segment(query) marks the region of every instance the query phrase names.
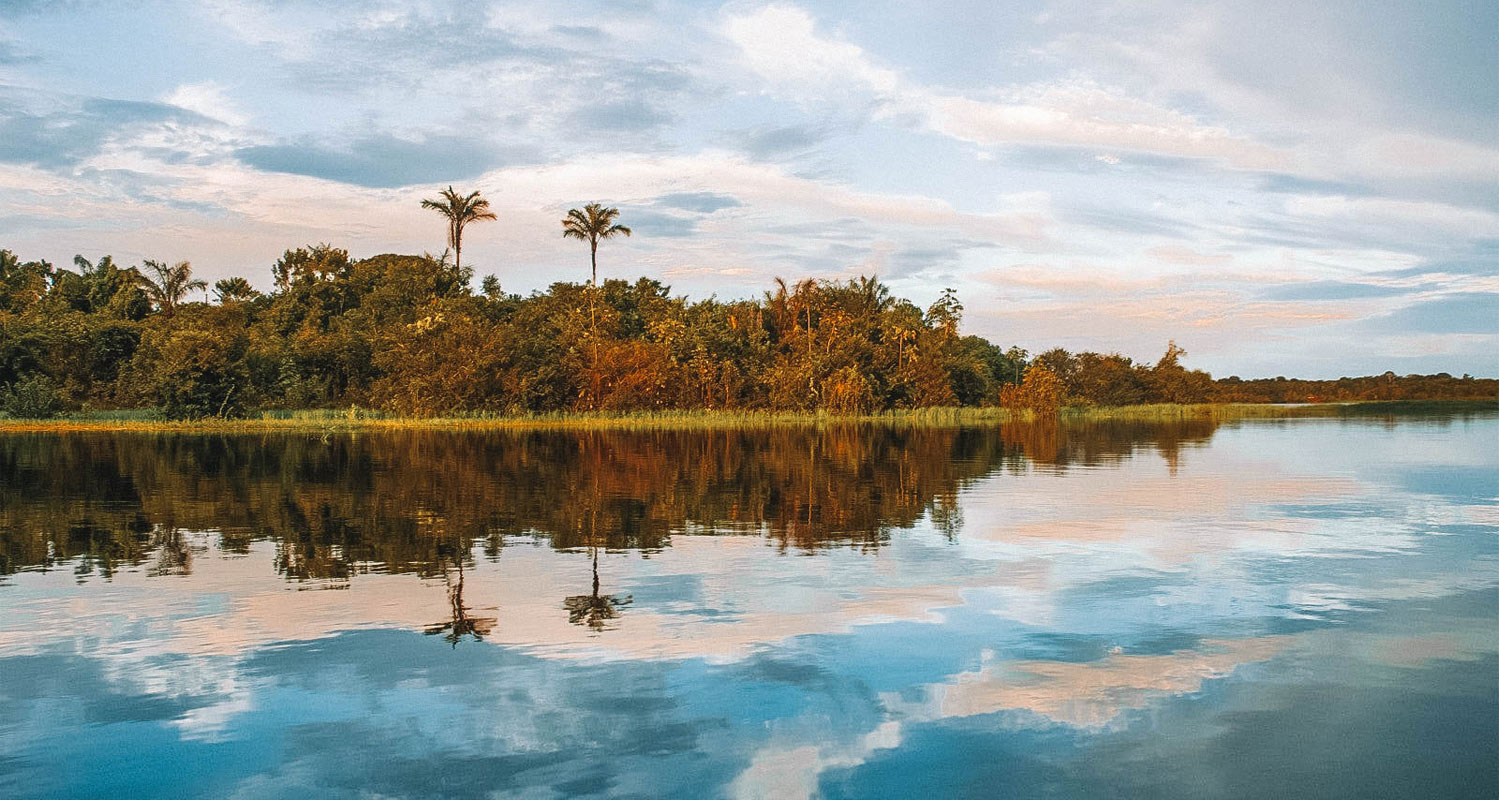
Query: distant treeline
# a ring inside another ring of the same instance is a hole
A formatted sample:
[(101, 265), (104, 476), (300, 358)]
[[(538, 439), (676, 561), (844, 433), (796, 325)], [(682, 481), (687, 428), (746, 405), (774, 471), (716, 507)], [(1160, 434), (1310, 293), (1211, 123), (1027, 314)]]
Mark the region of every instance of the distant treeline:
[(0, 251), (0, 400), (10, 417), (46, 417), (65, 411), (153, 407), (170, 417), (240, 416), (258, 409), (364, 407), (417, 416), (462, 412), (497, 414), (581, 410), (748, 409), (845, 412), (1017, 402), (1036, 407), (1039, 393), (1067, 405), (1495, 398), (1497, 381), (1447, 376), (1382, 376), (1324, 381), (1212, 379), (1206, 372), (1186, 369), (1175, 344), (1154, 364), (1139, 364), (1124, 356), (1052, 350), (1035, 356), (959, 332), (964, 308), (950, 289), (926, 310), (892, 295), (878, 280), (781, 282), (758, 299), (688, 301), (654, 279), (610, 280), (599, 286), (562, 282), (528, 296), (504, 293), (493, 276), (471, 289), (472, 270), (432, 256), (381, 255), (359, 260), (328, 244), (290, 250), (272, 267), (273, 292), (262, 295), (242, 276), (207, 284), (192, 278), (190, 265), (148, 261), (138, 268), (76, 258), (71, 270)]

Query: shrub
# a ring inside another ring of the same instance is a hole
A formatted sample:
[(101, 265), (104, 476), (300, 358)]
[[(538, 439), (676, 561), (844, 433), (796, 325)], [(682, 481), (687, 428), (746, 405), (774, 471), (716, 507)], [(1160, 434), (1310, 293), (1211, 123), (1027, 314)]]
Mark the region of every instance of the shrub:
[(34, 374), (15, 382), (5, 394), (3, 400), (3, 409), (9, 417), (23, 419), (48, 419), (57, 416), (61, 410), (62, 403), (60, 394), (54, 382), (44, 375)]

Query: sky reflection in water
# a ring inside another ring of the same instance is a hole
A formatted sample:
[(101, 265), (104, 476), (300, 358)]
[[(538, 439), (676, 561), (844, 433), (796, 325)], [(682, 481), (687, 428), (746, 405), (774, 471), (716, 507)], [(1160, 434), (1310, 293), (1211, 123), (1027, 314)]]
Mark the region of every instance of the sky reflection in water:
[(1496, 778), (1496, 418), (1384, 422), (1324, 420), (971, 431), (837, 430), (759, 434), (394, 435), (347, 437), (5, 437), (0, 450), (0, 793), (7, 796), (278, 797), (302, 794), (485, 797), (618, 796), (746, 797), (1077, 796), (1257, 797), (1492, 796)]

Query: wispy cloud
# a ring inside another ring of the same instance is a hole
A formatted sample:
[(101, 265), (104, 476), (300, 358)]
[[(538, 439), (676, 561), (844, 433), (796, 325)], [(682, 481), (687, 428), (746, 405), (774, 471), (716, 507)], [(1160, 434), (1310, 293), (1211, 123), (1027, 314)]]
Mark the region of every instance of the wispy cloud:
[(1221, 158), (1241, 167), (1272, 168), (1288, 160), (1278, 150), (1236, 135), (1223, 128), (1203, 124), (1184, 113), (1129, 96), (1091, 81), (1072, 79), (992, 90), (992, 97), (976, 98), (948, 93), (911, 82), (895, 70), (876, 65), (858, 45), (820, 34), (813, 18), (799, 7), (772, 5), (744, 15), (730, 16), (724, 23), (724, 33), (739, 46), (748, 67), (768, 82), (772, 90), (809, 105), (840, 97), (865, 105), (873, 116), (912, 119), (929, 130), (977, 145), (1037, 144), (1082, 146), (1180, 156)]

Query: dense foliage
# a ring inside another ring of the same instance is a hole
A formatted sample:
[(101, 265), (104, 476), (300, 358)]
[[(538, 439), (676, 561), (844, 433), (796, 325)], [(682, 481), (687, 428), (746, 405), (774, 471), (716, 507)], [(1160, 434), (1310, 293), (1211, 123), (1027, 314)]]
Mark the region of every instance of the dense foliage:
[(76, 258), (73, 270), (0, 252), (0, 400), (9, 416), (49, 416), (63, 411), (150, 407), (176, 418), (242, 415), (258, 409), (360, 406), (416, 416), (460, 412), (506, 413), (573, 410), (743, 409), (856, 412), (896, 408), (997, 405), (1004, 385), (1018, 383), (1033, 369), (1033, 391), (1011, 390), (1011, 401), (1031, 407), (1177, 402), (1467, 398), (1496, 396), (1495, 381), (1446, 376), (1385, 376), (1335, 381), (1218, 381), (1182, 366), (1175, 344), (1154, 365), (1138, 364), (1123, 356), (1053, 350), (1034, 357), (959, 331), (964, 308), (950, 290), (927, 310), (895, 297), (874, 278), (777, 285), (758, 300), (687, 300), (653, 279), (583, 284), (560, 282), (529, 296), (507, 294), (490, 278), (478, 294), (471, 289), (472, 270), (429, 256), (380, 255), (356, 261), (335, 246), (319, 245), (287, 251), (272, 268), (273, 292), (261, 295), (242, 277), (223, 279), (210, 287), (192, 277), (189, 265), (148, 262), (139, 269)]

